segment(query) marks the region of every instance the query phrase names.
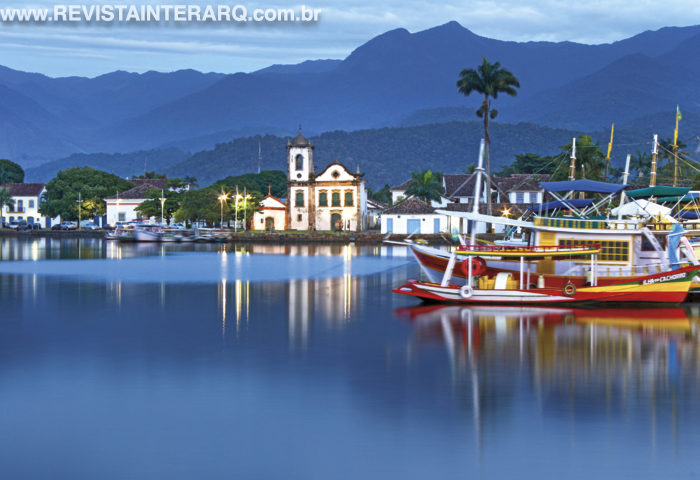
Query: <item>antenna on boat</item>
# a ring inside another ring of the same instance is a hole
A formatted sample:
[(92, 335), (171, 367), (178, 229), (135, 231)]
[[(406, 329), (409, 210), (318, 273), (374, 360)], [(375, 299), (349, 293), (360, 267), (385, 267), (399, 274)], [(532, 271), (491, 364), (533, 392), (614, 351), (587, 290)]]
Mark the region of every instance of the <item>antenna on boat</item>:
[(657, 165), (658, 143), (658, 134), (654, 134), (653, 138), (652, 153), (652, 162), (650, 178), (650, 187), (656, 186), (656, 175)]
[(572, 148), (571, 161), (570, 166), (569, 181), (573, 181), (575, 179), (575, 175), (576, 153), (576, 138), (574, 137), (572, 141)]
[(258, 141), (259, 150), (258, 153), (258, 166), (257, 173), (260, 174), (261, 172), (261, 141), (259, 136)]

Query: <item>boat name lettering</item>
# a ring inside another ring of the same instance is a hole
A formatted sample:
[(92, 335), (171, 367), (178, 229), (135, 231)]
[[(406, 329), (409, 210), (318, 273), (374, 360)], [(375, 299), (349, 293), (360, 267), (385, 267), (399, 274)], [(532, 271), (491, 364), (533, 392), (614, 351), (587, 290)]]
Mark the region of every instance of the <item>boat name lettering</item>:
[(656, 278), (648, 279), (645, 280), (641, 283), (646, 284), (650, 284), (670, 281), (678, 279), (683, 278), (685, 277), (685, 273), (677, 273), (679, 274), (670, 275)]

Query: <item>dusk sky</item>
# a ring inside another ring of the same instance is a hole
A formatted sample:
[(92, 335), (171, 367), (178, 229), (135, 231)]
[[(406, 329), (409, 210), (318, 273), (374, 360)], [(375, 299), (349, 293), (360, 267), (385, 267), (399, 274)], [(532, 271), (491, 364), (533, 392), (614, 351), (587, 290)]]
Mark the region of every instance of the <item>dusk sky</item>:
[[(187, 68), (227, 73), (252, 71), (276, 63), (296, 63), (309, 59), (344, 58), (355, 48), (375, 36), (391, 29), (402, 27), (414, 32), (455, 20), (477, 34), (498, 39), (524, 41), (532, 40), (571, 41), (590, 43), (606, 43), (622, 39), (649, 29), (700, 24), (700, 3), (696, 0), (650, 0), (639, 2), (616, 0), (599, 1), (540, 0), (525, 2), (518, 0), (433, 2), (422, 0), (391, 0), (378, 3), (365, 0), (320, 0), (305, 5), (323, 10), (317, 24), (200, 24), (72, 25), (0, 24), (0, 64), (20, 70), (40, 72), (53, 76), (78, 75), (93, 76), (119, 69), (140, 72), (150, 70), (169, 71)], [(249, 8), (298, 8), (301, 3), (270, 0), (242, 4)], [(3, 2), (2, 7), (50, 7), (62, 1), (35, 0), (31, 2)], [(101, 4), (164, 4), (181, 2), (124, 0), (93, 2), (85, 1), (84, 5)], [(223, 2), (194, 0), (188, 3), (215, 6)]]

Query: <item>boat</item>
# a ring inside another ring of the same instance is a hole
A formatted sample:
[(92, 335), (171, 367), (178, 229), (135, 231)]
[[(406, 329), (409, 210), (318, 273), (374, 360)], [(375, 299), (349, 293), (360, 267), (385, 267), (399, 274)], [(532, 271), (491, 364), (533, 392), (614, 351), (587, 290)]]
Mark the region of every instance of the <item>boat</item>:
[[(680, 240), (679, 235), (669, 238), (669, 253), (672, 269), (668, 271), (622, 278), (599, 285), (598, 257), (602, 251), (602, 244), (521, 247), (469, 245), (451, 253), (440, 282), (411, 280), (398, 288), (392, 289), (394, 293), (414, 296), (426, 301), (467, 304), (475, 303), (496, 304), (567, 304), (589, 302), (623, 302), (680, 303), (686, 299), (694, 277), (700, 270), (700, 265), (680, 266), (673, 253)], [(572, 262), (575, 257), (583, 267), (585, 282), (582, 286), (569, 280), (560, 287), (546, 286), (543, 275), (532, 271), (533, 262), (550, 261), (556, 257), (568, 257)], [(517, 279), (510, 272), (500, 271), (491, 276), (484, 256), (512, 259), (520, 264)], [(463, 285), (453, 283), (452, 278), (456, 269), (466, 281)], [(580, 258), (588, 258), (588, 263), (582, 262)], [(458, 254), (465, 259), (457, 261)]]
[(138, 242), (161, 242), (163, 233), (161, 227), (157, 225), (145, 225), (140, 225), (134, 228), (134, 240)]
[(577, 287), (572, 283), (565, 284), (561, 289), (548, 287), (532, 287), (517, 283), (509, 273), (501, 272), (494, 278), (483, 276), (479, 278), (476, 288), (469, 285), (442, 284), (413, 280), (393, 290), (394, 293), (409, 295), (428, 301), (467, 304), (567, 304), (591, 302), (640, 303), (681, 303), (686, 299), (694, 276), (700, 271), (700, 266), (693, 265), (667, 272), (628, 279), (606, 285), (595, 285)]
[[(529, 247), (563, 247), (587, 244), (601, 244), (601, 249), (596, 266), (598, 281), (601, 286), (669, 270), (682, 254), (684, 264), (700, 264), (692, 246), (684, 236), (680, 224), (667, 214), (661, 217), (633, 215), (625, 218), (621, 209), (616, 216), (602, 215), (606, 204), (616, 195), (620, 194), (623, 202), (625, 185), (587, 180), (573, 180), (558, 182), (540, 182), (540, 184), (555, 200), (529, 209), (520, 220), (479, 214), (479, 202), (483, 171), (483, 144), (476, 169), (475, 198), (472, 212), (436, 210), (458, 223), (462, 232), (462, 222), (482, 222), (506, 226), (510, 229), (512, 241), (499, 242), (501, 246), (518, 245)], [(537, 261), (535, 273), (541, 277), (545, 287), (560, 288), (569, 282), (580, 288), (587, 283), (590, 270), (579, 258), (572, 258), (563, 255), (545, 257)], [(427, 278), (434, 283), (440, 282), (450, 257), (449, 251), (408, 242), (408, 246)], [(518, 257), (490, 256), (485, 258), (488, 274), (495, 275), (500, 272), (518, 273)], [(628, 205), (638, 207), (629, 210), (637, 213), (645, 208), (636, 199), (644, 195), (664, 193), (673, 187), (637, 190)], [(681, 236), (678, 245), (675, 249), (663, 249), (662, 244), (669, 233)], [(597, 202), (590, 198), (573, 198), (576, 192), (604, 197)], [(457, 269), (453, 275), (456, 283), (465, 283), (466, 275)], [(457, 260), (462, 261), (467, 257), (459, 255), (459, 251), (468, 248), (460, 234)], [(473, 227), (470, 245), (477, 245)], [(572, 212), (574, 215), (556, 216), (563, 211)], [(646, 203), (646, 212), (652, 206)]]

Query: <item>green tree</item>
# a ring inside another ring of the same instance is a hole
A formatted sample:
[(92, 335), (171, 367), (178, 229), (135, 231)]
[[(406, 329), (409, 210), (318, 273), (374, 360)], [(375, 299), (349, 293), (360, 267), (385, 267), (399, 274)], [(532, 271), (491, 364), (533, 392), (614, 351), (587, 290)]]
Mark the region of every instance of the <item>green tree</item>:
[[(674, 169), (676, 162), (676, 158), (674, 158), (673, 141), (671, 137), (667, 139), (661, 139), (658, 146), (657, 167), (657, 185), (662, 184), (672, 184), (674, 179)], [(697, 172), (698, 166), (691, 158), (690, 154), (687, 150), (687, 144), (678, 139), (677, 146), (677, 178), (681, 180), (694, 177)]]
[(152, 172), (146, 172), (145, 171), (143, 175), (132, 177), (135, 179), (164, 179), (168, 177), (164, 174), (160, 174), (154, 171), (150, 171)]
[(10, 205), (12, 201), (12, 197), (7, 189), (7, 188), (2, 187), (1, 189), (0, 187), (0, 210), (1, 212), (5, 205)]
[[(181, 198), (183, 194), (167, 188), (163, 190), (157, 189), (151, 189), (147, 191), (147, 199), (134, 209), (143, 217), (146, 218), (154, 217), (160, 219), (162, 213), (165, 221), (169, 224), (171, 218), (180, 207)], [(161, 198), (165, 199), (161, 211)]]
[(647, 175), (650, 170), (651, 166), (651, 154), (647, 152), (642, 152), (638, 150), (635, 154), (631, 156), (630, 161), (630, 174), (635, 174), (636, 177), (641, 178)]
[[(605, 155), (601, 150), (598, 142), (594, 142), (591, 137), (586, 135), (577, 137), (576, 148), (576, 160), (574, 178), (579, 179), (602, 180), (605, 166)], [(562, 152), (552, 158), (557, 166), (551, 180), (565, 180), (569, 178), (572, 146), (569, 144), (560, 146)]]
[[(483, 95), (484, 99), (481, 106), (476, 110), (476, 115), (483, 120), (486, 149), (487, 190), (491, 192), (491, 181), (490, 156), (489, 149), (490, 145), (489, 122), (497, 117), (498, 111), (492, 107), (492, 100), (496, 99), (499, 93), (504, 93), (513, 96), (517, 96), (517, 90), (520, 86), (518, 79), (508, 70), (501, 68), (500, 62), (490, 63), (482, 56), (483, 63), (475, 69), (465, 69), (461, 71), (457, 83), (458, 91), (467, 97), (473, 92)], [(487, 203), (488, 215), (492, 214), (491, 197), (489, 193)]]
[(505, 177), (515, 174), (534, 174), (538, 173), (543, 174), (551, 174), (556, 165), (552, 158), (533, 153), (524, 153), (515, 155), (515, 160), (511, 165), (503, 167), (503, 169), (497, 175)]
[(40, 206), (40, 212), (44, 215), (51, 217), (60, 215), (63, 220), (78, 220), (78, 195), (80, 191), (81, 203), (81, 217), (86, 218), (105, 214), (106, 205), (103, 199), (108, 196), (112, 195), (117, 191), (123, 191), (133, 188), (133, 184), (115, 175), (88, 167), (76, 167), (61, 171), (46, 186), (46, 199)]
[(222, 187), (226, 191), (234, 191), (237, 185), (240, 193), (246, 188), (249, 193), (257, 192), (262, 195), (267, 195), (269, 189), (272, 195), (278, 197), (286, 197), (287, 193), (287, 176), (285, 172), (277, 170), (267, 170), (259, 173), (252, 173), (236, 176), (230, 176), (220, 180), (211, 185), (219, 191)]
[(189, 175), (188, 176), (184, 176), (182, 180), (186, 184), (190, 186), (190, 188), (198, 188), (199, 186), (198, 182), (196, 177)]
[(23, 183), (25, 174), (21, 166), (7, 159), (0, 159), (0, 185), (11, 183)]
[(433, 200), (439, 201), (444, 191), (442, 180), (442, 174), (438, 172), (433, 173), (431, 170), (422, 170), (421, 172), (412, 172), (412, 182), (406, 190), (406, 196), (413, 195), (429, 204)]
[(368, 196), (372, 199), (380, 203), (387, 205), (392, 205), (392, 199), (391, 188), (389, 184), (385, 184), (381, 189), (375, 192), (368, 190)]
[(241, 222), (245, 221), (248, 225), (251, 222), (253, 215), (258, 208), (259, 203), (264, 198), (259, 193), (255, 192), (253, 193), (247, 192), (248, 197), (245, 201), (243, 198), (243, 192), (239, 192), (238, 205), (238, 215), (236, 218), (236, 202), (234, 198), (235, 192), (231, 193), (231, 199), (228, 203), (228, 216), (226, 210), (224, 212), (225, 214), (224, 219), (228, 218), (233, 219), (237, 218)]
[(220, 216), (219, 204), (217, 198), (219, 193), (210, 187), (199, 190), (190, 190), (183, 193), (181, 199), (180, 206), (174, 213), (176, 221), (183, 222), (204, 221), (210, 224), (219, 220)]

